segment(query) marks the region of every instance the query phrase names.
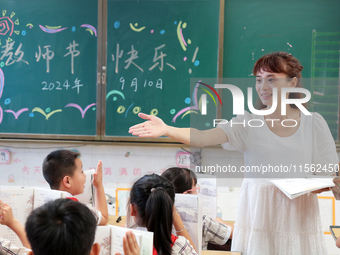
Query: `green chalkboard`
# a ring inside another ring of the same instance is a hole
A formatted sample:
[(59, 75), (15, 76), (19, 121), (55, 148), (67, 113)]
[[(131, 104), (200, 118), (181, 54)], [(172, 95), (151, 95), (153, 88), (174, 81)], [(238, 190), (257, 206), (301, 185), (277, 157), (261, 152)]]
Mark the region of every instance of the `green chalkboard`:
[(0, 0), (0, 133), (6, 136), (14, 137), (18, 134), (27, 135), (43, 135), (47, 136), (52, 135), (95, 136), (97, 132), (96, 122), (97, 86), (97, 42), (98, 2), (91, 0), (59, 0), (55, 1), (49, 0)]
[[(327, 121), (335, 140), (338, 140), (339, 124), (338, 120), (339, 112), (339, 75), (340, 25), (340, 1), (336, 0), (325, 1), (321, 0), (289, 0), (285, 1), (277, 0), (270, 1), (266, 0), (227, 0), (225, 7), (224, 53), (223, 78), (251, 78), (253, 65), (262, 55), (275, 51), (284, 51), (289, 52), (299, 59), (304, 67), (302, 76), (311, 80), (305, 84), (306, 88), (311, 90), (312, 98), (310, 105), (312, 110), (321, 113)], [(223, 117), (229, 120), (232, 116), (232, 107), (226, 103), (223, 107)], [(232, 100), (230, 93), (224, 92), (223, 97), (224, 102)], [(256, 84), (253, 77), (248, 84)], [(241, 86), (245, 93), (245, 88)]]
[[(201, 115), (195, 100), (196, 95), (200, 97), (193, 89), (197, 81), (217, 77), (219, 10), (220, 0), (180, 0), (162, 1), (136, 0), (132, 1), (122, 0), (108, 0), (107, 39), (107, 72), (106, 103), (105, 136), (129, 136), (128, 131), (129, 126), (141, 122), (136, 113), (141, 112), (158, 115), (167, 123), (180, 127), (189, 127), (191, 116), (200, 117), (198, 122), (205, 129), (208, 117)], [(212, 119), (216, 114), (208, 115)], [(203, 85), (198, 86), (210, 90)]]

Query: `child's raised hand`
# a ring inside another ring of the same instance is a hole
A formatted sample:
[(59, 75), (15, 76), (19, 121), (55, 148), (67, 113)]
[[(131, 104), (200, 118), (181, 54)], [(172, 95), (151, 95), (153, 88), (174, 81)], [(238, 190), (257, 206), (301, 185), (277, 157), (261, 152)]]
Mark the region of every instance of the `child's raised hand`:
[(11, 228), (11, 226), (15, 220), (15, 217), (13, 215), (12, 209), (8, 204), (4, 203), (2, 203), (2, 209), (0, 211), (2, 212), (1, 217), (2, 215), (0, 223), (3, 225), (5, 225)]
[(93, 179), (92, 183), (95, 188), (95, 207), (102, 215), (99, 225), (104, 225), (107, 223), (108, 219), (108, 210), (106, 198), (104, 189), (103, 184), (102, 162), (103, 161), (98, 161), (98, 163), (96, 171), (93, 175)]
[[(140, 247), (139, 247), (137, 242), (135, 236), (132, 231), (128, 231), (127, 233), (126, 231), (126, 235), (123, 239), (123, 245), (124, 255), (139, 255), (140, 253)], [(116, 253), (115, 255), (121, 255), (120, 253)]]
[(148, 120), (144, 122), (130, 127), (129, 132), (133, 135), (141, 137), (152, 137), (154, 138), (166, 135), (167, 131), (167, 126), (163, 121), (163, 120), (153, 115), (148, 115), (143, 113), (139, 113), (138, 116), (143, 119), (144, 119)]
[(96, 187), (100, 187), (98, 186), (102, 185), (102, 181), (103, 177), (102, 172), (102, 161), (98, 161), (98, 163), (96, 171), (93, 175), (93, 185)]
[[(15, 233), (19, 238), (24, 247), (31, 249), (30, 243), (29, 242), (26, 236), (26, 234), (24, 226), (15, 218), (13, 214), (12, 209), (8, 204), (4, 203), (0, 200), (0, 213), (2, 213), (0, 219), (0, 224), (5, 225), (15, 232)], [(0, 250), (0, 254), (2, 254), (1, 252)]]

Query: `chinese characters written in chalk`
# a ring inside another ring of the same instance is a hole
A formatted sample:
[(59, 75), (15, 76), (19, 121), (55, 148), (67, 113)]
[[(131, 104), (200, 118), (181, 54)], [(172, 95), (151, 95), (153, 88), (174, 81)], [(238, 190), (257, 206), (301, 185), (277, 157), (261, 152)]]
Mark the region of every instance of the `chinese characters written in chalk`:
[[(149, 68), (147, 69), (150, 71), (154, 69), (158, 66), (159, 70), (162, 71), (164, 70), (164, 62), (168, 67), (174, 69), (172, 70), (176, 70), (176, 68), (171, 64), (167, 62), (165, 62), (165, 58), (167, 55), (164, 51), (166, 46), (167, 45), (163, 44), (159, 46), (154, 48), (154, 51), (153, 62)], [(134, 47), (134, 45), (131, 45), (131, 49), (128, 53), (127, 51), (128, 58), (123, 62), (127, 64), (123, 68), (126, 69), (130, 68), (131, 64), (141, 71), (142, 72), (144, 72), (144, 69), (135, 62), (139, 59), (138, 52)], [(119, 71), (119, 66), (120, 60), (123, 56), (124, 51), (120, 50), (120, 46), (117, 42), (116, 51), (116, 55), (112, 54), (112, 61), (115, 61), (115, 72), (118, 73)]]
[(14, 63), (22, 61), (28, 65), (29, 63), (23, 59), (24, 55), (24, 52), (21, 50), (22, 44), (21, 42), (18, 47), (15, 50), (14, 47), (15, 41), (11, 41), (7, 40), (6, 43), (6, 45), (2, 46), (0, 61), (6, 59), (5, 64), (7, 66), (14, 64)]
[[(24, 52), (22, 49), (22, 42), (15, 48), (15, 41), (11, 41), (7, 40), (5, 45), (1, 46), (0, 61), (4, 60), (4, 65), (9, 66), (21, 61), (28, 65), (30, 63), (24, 59)], [(38, 44), (38, 49), (35, 53), (36, 62), (40, 62), (41, 59), (44, 59), (46, 62), (46, 72), (49, 73), (51, 69), (50, 64), (54, 57), (55, 53), (52, 49), (52, 45), (46, 45), (42, 47)], [(75, 58), (80, 55), (80, 51), (76, 48), (80, 45), (74, 41), (68, 45), (65, 49), (65, 53), (63, 56), (64, 58), (69, 57), (70, 59), (70, 71), (73, 75), (74, 73)]]

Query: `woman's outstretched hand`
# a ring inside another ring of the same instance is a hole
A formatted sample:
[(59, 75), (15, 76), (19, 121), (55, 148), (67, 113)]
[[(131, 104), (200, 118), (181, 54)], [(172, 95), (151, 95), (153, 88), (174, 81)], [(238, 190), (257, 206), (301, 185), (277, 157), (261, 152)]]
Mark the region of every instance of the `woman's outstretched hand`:
[(159, 118), (153, 115), (148, 115), (143, 113), (139, 113), (138, 116), (143, 119), (148, 120), (144, 122), (133, 126), (129, 128), (129, 133), (136, 136), (143, 137), (150, 137), (154, 138), (166, 135), (167, 131), (167, 125)]

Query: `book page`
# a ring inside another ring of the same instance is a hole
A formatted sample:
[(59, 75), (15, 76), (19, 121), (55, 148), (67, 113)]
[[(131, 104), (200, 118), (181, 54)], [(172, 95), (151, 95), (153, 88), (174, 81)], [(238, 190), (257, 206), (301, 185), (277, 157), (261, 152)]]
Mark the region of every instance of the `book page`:
[(143, 238), (142, 242), (141, 253), (143, 255), (153, 255), (153, 241), (154, 233), (152, 232), (139, 230), (135, 229), (131, 229), (134, 233), (141, 234)]
[(111, 253), (111, 230), (110, 226), (97, 226), (95, 238), (94, 243), (97, 243), (101, 246), (100, 255), (110, 255)]
[(328, 186), (326, 187), (334, 187), (335, 185), (333, 181), (334, 177), (317, 178), (313, 177), (308, 177), (308, 179), (313, 180), (318, 182), (323, 183), (326, 185)]
[(197, 182), (200, 186), (200, 191), (199, 195), (202, 201), (202, 214), (207, 216), (213, 219), (215, 219), (217, 214), (217, 191), (216, 178), (204, 178), (199, 175), (197, 175)]
[(176, 193), (175, 198), (175, 206), (177, 210), (180, 215), (183, 222), (194, 244), (197, 253), (200, 254), (202, 246), (202, 205), (199, 196), (190, 194), (180, 194)]
[(292, 199), (298, 196), (305, 194), (309, 192), (327, 187), (331, 187), (335, 185), (334, 184), (333, 182), (326, 181), (326, 179), (323, 179), (323, 181), (319, 181), (317, 180), (318, 178), (309, 179), (305, 178), (293, 178), (289, 179), (280, 179), (270, 180), (270, 183), (271, 182), (281, 190), (289, 197)]
[(73, 196), (79, 200), (79, 202), (85, 203), (87, 205), (91, 204), (94, 208), (95, 206), (95, 202), (94, 200), (95, 196), (94, 192), (95, 192), (94, 188), (92, 184), (93, 179), (93, 175), (95, 172), (96, 171), (94, 169), (86, 170), (84, 172), (86, 175), (86, 180), (84, 190), (85, 191), (81, 194)]
[[(8, 204), (12, 207), (12, 211), (15, 218), (17, 218), (19, 222), (23, 225), (25, 225), (27, 218), (33, 209), (33, 197), (34, 195), (33, 188), (23, 188), (17, 187), (19, 188), (4, 189), (0, 189), (1, 199), (4, 202)], [(4, 225), (0, 225), (0, 229), (1, 237), (8, 240), (12, 241), (14, 246), (21, 247), (22, 245), (20, 240), (17, 236), (11, 229)]]
[(61, 198), (65, 198), (67, 195), (67, 193), (62, 191), (57, 190), (53, 190), (40, 188), (34, 188), (34, 196), (33, 209), (35, 209), (41, 206), (47, 202), (53, 200)]
[[(140, 247), (142, 246), (142, 242), (143, 238), (142, 235), (137, 233), (132, 229), (125, 228), (116, 226), (110, 225), (111, 231), (111, 254), (114, 254), (118, 252), (122, 254), (123, 255), (124, 254), (123, 245), (123, 237), (125, 236), (126, 232), (131, 230), (132, 231), (134, 232), (137, 242)], [(140, 254), (142, 254), (142, 249), (140, 249)]]

